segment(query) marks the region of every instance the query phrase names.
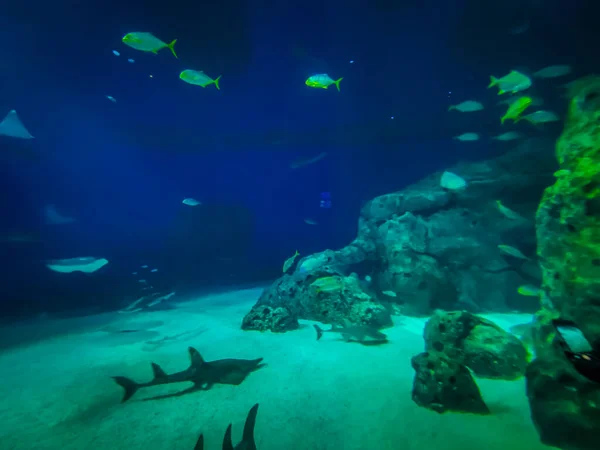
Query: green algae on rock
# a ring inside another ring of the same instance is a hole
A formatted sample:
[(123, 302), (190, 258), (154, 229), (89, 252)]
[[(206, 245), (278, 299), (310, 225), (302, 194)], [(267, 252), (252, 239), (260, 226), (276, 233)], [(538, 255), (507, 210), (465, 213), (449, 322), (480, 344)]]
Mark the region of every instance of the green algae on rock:
[(551, 325), (551, 319), (557, 317), (574, 321), (590, 342), (600, 344), (600, 76), (589, 76), (574, 83), (570, 93), (572, 98), (563, 132), (556, 144), (556, 156), (561, 170), (555, 173), (556, 182), (545, 190), (536, 217), (537, 252), (542, 266), (542, 288), (546, 296), (543, 308), (536, 316), (534, 335), (536, 359), (526, 370), (527, 392), (533, 421), (544, 444), (572, 450), (590, 450), (599, 448), (597, 437), (600, 433), (600, 392), (598, 385), (579, 374), (565, 358), (556, 338), (556, 333)]

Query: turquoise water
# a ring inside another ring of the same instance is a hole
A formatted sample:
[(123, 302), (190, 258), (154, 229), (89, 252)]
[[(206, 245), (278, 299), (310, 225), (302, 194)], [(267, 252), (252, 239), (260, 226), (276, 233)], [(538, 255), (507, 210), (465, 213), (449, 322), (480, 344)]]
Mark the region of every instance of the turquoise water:
[(0, 8), (0, 210), (0, 283), (0, 449), (397, 449), (596, 449), (600, 422), (600, 341), (598, 204), (600, 81), (592, 44), (598, 41), (599, 6), (592, 1), (504, 0), (330, 2), (319, 4), (249, 0), (90, 2), (59, 1), (55, 3), (6, 1)]

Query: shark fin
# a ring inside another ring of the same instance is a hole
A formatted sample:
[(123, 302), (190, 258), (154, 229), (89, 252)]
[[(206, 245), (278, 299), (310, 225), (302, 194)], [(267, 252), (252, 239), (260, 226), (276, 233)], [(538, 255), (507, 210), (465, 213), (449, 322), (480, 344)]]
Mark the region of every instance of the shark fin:
[(151, 363), (154, 379), (153, 377), (153, 381), (164, 379), (168, 377), (167, 373), (157, 364), (155, 363)]
[(243, 448), (249, 450), (256, 450), (256, 446), (254, 438), (254, 431), (257, 413), (259, 405), (258, 403), (253, 406), (249, 412), (244, 426), (242, 442), (244, 444)]
[(121, 403), (125, 402), (133, 396), (139, 387), (137, 383), (130, 379), (125, 377), (118, 376), (116, 377), (112, 377), (116, 383), (120, 385), (125, 390)]
[(231, 437), (232, 430), (232, 426), (230, 423), (229, 425), (225, 433), (225, 434), (222, 447), (223, 450), (234, 450)]
[(199, 352), (194, 348), (189, 346), (188, 350), (190, 357), (190, 363), (191, 367), (199, 367), (205, 364), (206, 364), (203, 358)]
[(323, 330), (317, 325), (315, 324), (313, 325), (316, 331), (317, 335), (317, 342), (322, 337), (323, 333)]
[(204, 450), (204, 440), (203, 435), (202, 433), (199, 437), (197, 442), (194, 448), (194, 450)]

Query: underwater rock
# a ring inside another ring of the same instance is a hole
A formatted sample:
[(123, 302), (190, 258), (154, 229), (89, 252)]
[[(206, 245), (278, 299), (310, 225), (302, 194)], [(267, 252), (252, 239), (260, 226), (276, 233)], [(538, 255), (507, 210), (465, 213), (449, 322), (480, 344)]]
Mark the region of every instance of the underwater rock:
[(267, 331), (268, 330), (275, 332), (283, 332), (299, 328), (297, 316), (293, 315), (286, 307), (275, 307), (268, 305), (263, 305), (255, 307), (243, 318), (242, 329), (249, 330)]
[(413, 384), (412, 399), (418, 405), (442, 414), (448, 411), (481, 414), (489, 414), (490, 412), (482, 397), (478, 387), (467, 368), (463, 365), (451, 360), (439, 353), (434, 354), (426, 352), (414, 356), (411, 360), (412, 366), (416, 373)]
[(573, 450), (589, 450), (598, 448), (598, 437), (600, 433), (600, 390), (597, 385), (578, 374), (564, 356), (562, 348), (557, 344), (556, 332), (550, 321), (556, 317), (574, 322), (597, 350), (600, 346), (600, 199), (600, 76), (591, 76), (573, 83), (568, 117), (562, 134), (556, 143), (556, 154), (560, 169), (555, 173), (556, 181), (545, 190), (536, 215), (537, 252), (542, 264), (542, 289), (545, 294), (543, 309), (537, 314), (533, 334), (536, 359), (529, 367), (526, 374), (528, 395), (533, 421), (543, 442), (548, 445)]
[[(405, 315), (428, 315), (437, 309), (479, 311), (525, 311), (533, 313), (539, 308), (539, 298), (519, 296), (517, 290), (520, 285), (541, 283), (541, 274), (535, 260), (517, 260), (501, 252), (497, 245), (509, 244), (529, 255), (533, 254), (536, 245), (534, 222), (535, 213), (543, 189), (550, 183), (557, 165), (551, 153), (552, 142), (542, 139), (529, 139), (519, 143), (515, 149), (489, 161), (462, 163), (448, 169), (468, 182), (468, 189), (449, 191), (440, 186), (440, 173), (433, 174), (401, 191), (376, 197), (363, 206), (358, 222), (358, 236), (349, 245), (338, 250), (326, 250), (300, 259), (292, 276), (314, 275), (313, 279), (333, 273), (344, 277), (361, 266), (373, 279), (369, 292), (373, 295), (383, 291), (395, 293), (385, 300), (400, 306)], [(326, 317), (347, 318), (349, 307), (336, 307), (329, 297), (318, 297), (305, 308), (307, 302), (286, 294), (276, 303), (295, 312), (299, 318), (336, 323)], [(522, 220), (510, 220), (498, 207), (498, 202), (515, 212)], [(276, 293), (279, 280), (271, 289)], [(257, 305), (266, 302), (262, 295)]]
[[(345, 277), (329, 265), (308, 273), (296, 271), (293, 275), (285, 275), (268, 288), (264, 290), (257, 303), (243, 319), (242, 328), (248, 330), (252, 329), (257, 330), (287, 331), (298, 327), (297, 319), (300, 318), (319, 321), (324, 323), (339, 324), (347, 321), (351, 324), (362, 325), (367, 325), (378, 329), (392, 324), (391, 318), (387, 309), (363, 291), (358, 280), (354, 277)], [(335, 275), (340, 278), (342, 284), (341, 289), (329, 292), (318, 290), (310, 286), (318, 279)], [(285, 311), (289, 318), (273, 327), (271, 313), (272, 309)]]
[(451, 360), (468, 367), (478, 376), (484, 378), (503, 379), (512, 380), (523, 376), (528, 362), (528, 352), (520, 339), (488, 320), (465, 311), (444, 312), (437, 310), (424, 327), (425, 351), (432, 353), (441, 353)]
[(546, 445), (565, 449), (588, 450), (598, 450), (598, 433), (600, 425), (600, 391), (598, 385), (578, 374), (565, 358), (547, 359), (538, 358), (528, 366), (526, 374), (527, 395), (530, 406), (532, 420), (540, 436), (541, 442)]

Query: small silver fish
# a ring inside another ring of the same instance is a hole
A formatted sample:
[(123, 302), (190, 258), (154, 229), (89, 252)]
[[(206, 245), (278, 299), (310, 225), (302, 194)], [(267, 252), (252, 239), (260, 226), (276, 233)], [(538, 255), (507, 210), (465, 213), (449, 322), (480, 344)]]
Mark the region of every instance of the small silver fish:
[(464, 133), (458, 136), (455, 136), (454, 139), (461, 141), (467, 142), (470, 141), (475, 141), (479, 140), (479, 134), (471, 132), (467, 132), (469, 133)]
[(498, 248), (504, 253), (519, 259), (529, 260), (530, 259), (526, 256), (519, 250), (511, 246), (500, 244), (502, 245), (498, 245)]
[(111, 101), (111, 102), (116, 103), (116, 99), (113, 97), (109, 95), (106, 95), (106, 98)]
[(522, 216), (511, 209), (503, 205), (500, 200), (496, 200), (496, 204), (500, 212), (506, 217), (512, 220), (516, 220), (524, 218)]
[(112, 53), (116, 56), (120, 56), (120, 52), (116, 51), (118, 50), (113, 50)]
[(521, 118), (528, 121), (533, 124), (537, 124), (544, 123), (559, 121), (559, 117), (554, 113), (550, 111), (540, 110), (524, 116)]
[(158, 269), (152, 269), (151, 272), (154, 273), (158, 272)]
[(534, 73), (533, 76), (539, 78), (554, 78), (563, 76), (567, 75), (571, 73), (571, 67), (567, 65), (554, 65), (552, 66), (546, 67)]
[(505, 141), (509, 141), (518, 139), (522, 137), (522, 134), (518, 132), (514, 131), (509, 131), (511, 132), (506, 132), (491, 138), (492, 140)]
[(130, 63), (135, 63), (135, 60), (133, 58), (129, 58), (128, 61)]
[(462, 112), (472, 112), (479, 111), (484, 109), (483, 105), (479, 102), (471, 100), (468, 100), (456, 105), (451, 105), (448, 109), (449, 112), (454, 110)]
[(148, 267), (148, 265), (142, 265), (141, 268), (147, 269)]
[(196, 206), (201, 205), (201, 202), (198, 201), (192, 198), (186, 198), (181, 202), (184, 204), (190, 206)]

